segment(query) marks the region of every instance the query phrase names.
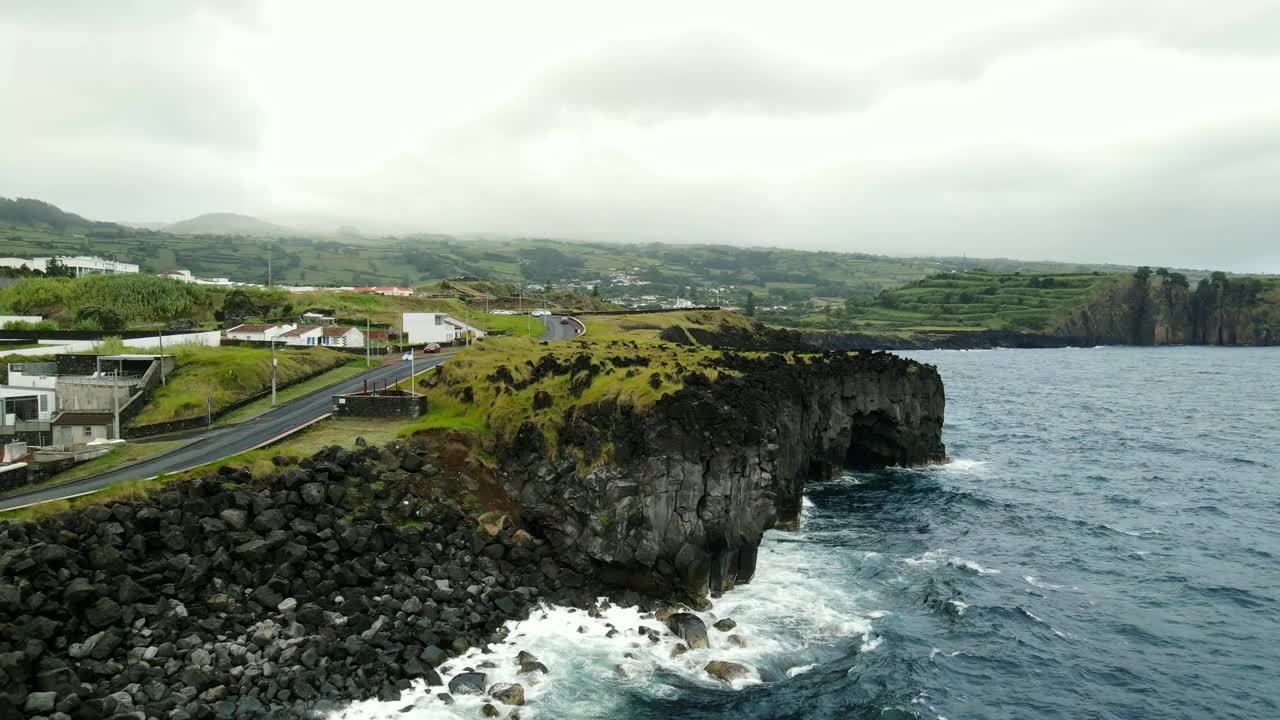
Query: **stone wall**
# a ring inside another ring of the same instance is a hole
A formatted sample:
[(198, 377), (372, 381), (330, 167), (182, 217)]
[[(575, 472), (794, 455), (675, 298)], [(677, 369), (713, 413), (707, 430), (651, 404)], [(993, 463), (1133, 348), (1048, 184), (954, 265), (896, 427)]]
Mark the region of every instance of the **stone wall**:
[(333, 396), (334, 416), (347, 417), (417, 418), (427, 411), (427, 398), (422, 395), (413, 395), (404, 391), (387, 390), (369, 394), (357, 393)]

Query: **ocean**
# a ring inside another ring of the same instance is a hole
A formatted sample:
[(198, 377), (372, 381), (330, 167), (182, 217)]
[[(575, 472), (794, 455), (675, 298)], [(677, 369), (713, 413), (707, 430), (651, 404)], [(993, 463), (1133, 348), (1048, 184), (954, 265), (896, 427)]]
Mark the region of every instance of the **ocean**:
[[(652, 644), (636, 628), (658, 624), (629, 608), (612, 608), (599, 619), (562, 608), (547, 608), (513, 627), (508, 643), (450, 662), (452, 670), (491, 662), (490, 682), (525, 680), (528, 704), (518, 710), (521, 718), (677, 718), (1085, 719), (1280, 718), (1280, 350), (1238, 348), (1099, 348), (1093, 349), (906, 352), (939, 368), (946, 386), (948, 464), (920, 469), (859, 473), (809, 483), (801, 530), (767, 534), (756, 579), (716, 600), (704, 619), (733, 618), (746, 647), (731, 646), (724, 631), (710, 630), (713, 648), (671, 658), (671, 638)], [(363, 702), (336, 715), (352, 718), (480, 718), (481, 698), (460, 698), (449, 707), (434, 697), (439, 689), (410, 691), (398, 702)], [(753, 673), (728, 688), (710, 679), (700, 668), (712, 658), (748, 664)], [(518, 650), (533, 652), (551, 671), (540, 683), (516, 677), (511, 659)]]

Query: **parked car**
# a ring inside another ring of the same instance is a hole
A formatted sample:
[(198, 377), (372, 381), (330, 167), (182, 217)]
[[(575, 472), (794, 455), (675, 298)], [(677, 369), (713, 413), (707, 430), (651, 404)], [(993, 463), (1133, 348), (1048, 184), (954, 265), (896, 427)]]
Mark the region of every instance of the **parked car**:
[(441, 346), (436, 343), (430, 343), (423, 347), (423, 352), (426, 353), (432, 354), (441, 352)]
[(568, 325), (569, 324), (569, 320), (567, 318), (563, 318), (560, 320), (560, 324), (564, 325)]

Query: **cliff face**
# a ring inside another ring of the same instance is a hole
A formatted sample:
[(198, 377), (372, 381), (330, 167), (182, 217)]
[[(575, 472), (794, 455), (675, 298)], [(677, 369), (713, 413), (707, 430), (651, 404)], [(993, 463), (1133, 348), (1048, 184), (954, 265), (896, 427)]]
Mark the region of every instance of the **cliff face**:
[(573, 459), (550, 460), (543, 435), (528, 425), (499, 447), (499, 481), (520, 507), (524, 522), (531, 524), (569, 561), (610, 583), (658, 594), (702, 595), (721, 592), (752, 578), (761, 536), (768, 528), (794, 526), (800, 513), (804, 483), (808, 478), (828, 476), (846, 466), (918, 465), (943, 460), (944, 389), (935, 368), (883, 353), (856, 356), (813, 356), (790, 365), (782, 354), (754, 358), (730, 353), (721, 360), (727, 372), (714, 384), (695, 376), (685, 377), (685, 386), (640, 413), (614, 405), (585, 407), (566, 417), (558, 436), (559, 457), (609, 458), (596, 468)]
[(1099, 293), (1061, 322), (1055, 329), (1056, 335), (1082, 338), (1094, 344), (1153, 345), (1280, 345), (1280, 306), (1267, 292), (1267, 286), (1253, 278), (1229, 279), (1217, 273), (1212, 280), (1202, 281), (1193, 292), (1184, 278), (1175, 273), (1168, 276), (1137, 277)]

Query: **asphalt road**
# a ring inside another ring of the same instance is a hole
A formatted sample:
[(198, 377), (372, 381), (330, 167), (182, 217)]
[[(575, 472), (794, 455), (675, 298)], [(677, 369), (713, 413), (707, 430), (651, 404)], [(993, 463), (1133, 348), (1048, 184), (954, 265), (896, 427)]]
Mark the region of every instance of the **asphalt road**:
[[(197, 435), (197, 441), (172, 452), (136, 464), (51, 487), (32, 491), (0, 500), (0, 512), (30, 505), (92, 492), (122, 481), (152, 477), (166, 473), (186, 470), (250, 450), (289, 431), (316, 420), (332, 410), (332, 395), (359, 391), (367, 379), (371, 385), (385, 381), (392, 382), (406, 378), (410, 373), (410, 362), (398, 361), (327, 387), (286, 403), (256, 418), (237, 424), (215, 428)], [(541, 340), (561, 340), (576, 336), (578, 326), (572, 322), (561, 324), (562, 316), (542, 317), (545, 328)], [(418, 354), (415, 359), (414, 370), (419, 372), (446, 361), (449, 357)]]
[[(331, 395), (359, 391), (367, 379), (370, 383), (403, 379), (410, 374), (410, 362), (401, 361), (380, 367), (286, 403), (267, 413), (242, 423), (215, 428), (197, 436), (202, 439), (180, 449), (137, 464), (60, 485), (32, 491), (0, 500), (0, 512), (24, 506), (91, 492), (121, 481), (143, 478), (188, 469), (247, 451), (269, 440), (332, 412)], [(418, 372), (444, 362), (448, 357), (421, 355), (415, 359), (414, 368)]]

